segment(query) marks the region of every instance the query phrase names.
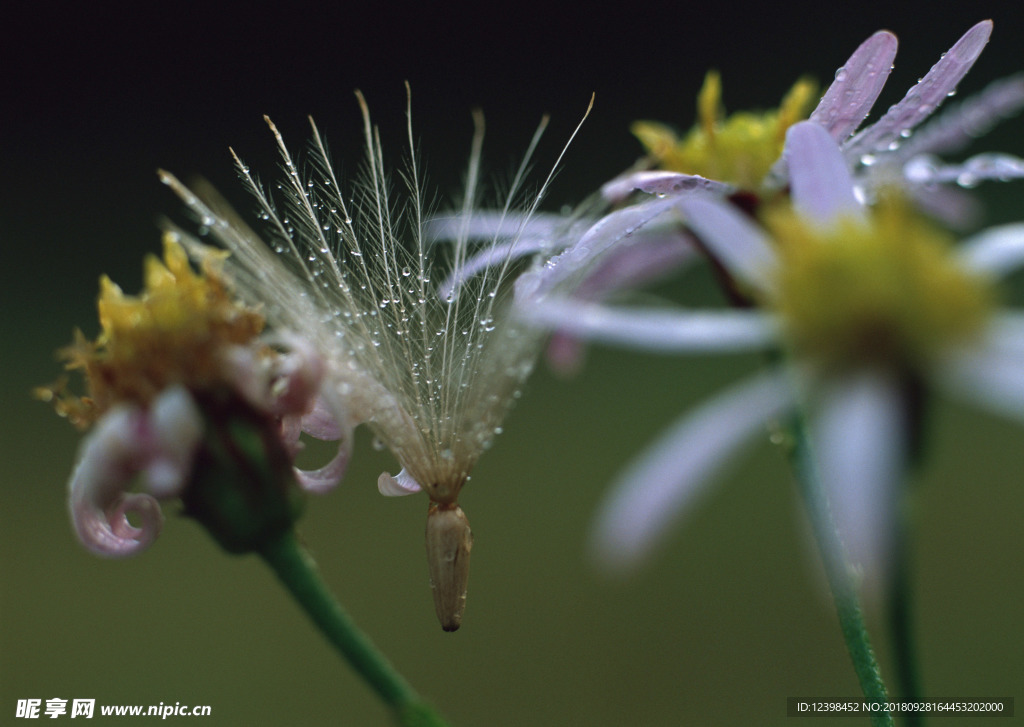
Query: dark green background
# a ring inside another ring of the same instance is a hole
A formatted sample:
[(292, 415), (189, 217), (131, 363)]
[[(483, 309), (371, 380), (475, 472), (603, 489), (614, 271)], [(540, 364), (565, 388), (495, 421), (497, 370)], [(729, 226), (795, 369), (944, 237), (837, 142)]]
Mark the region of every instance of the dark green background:
[[(170, 504), (166, 529), (151, 551), (125, 562), (98, 560), (75, 543), (66, 517), (65, 488), (79, 436), (27, 393), (59, 371), (52, 355), (78, 325), (93, 336), (97, 277), (106, 271), (129, 292), (139, 289), (142, 254), (159, 249), (158, 217), (180, 213), (179, 203), (155, 180), (156, 167), (208, 177), (244, 210), (226, 149), (231, 143), (266, 179), (274, 175), (274, 147), (260, 117), (270, 113), (297, 150), (306, 138), (305, 115), (314, 114), (346, 173), (361, 153), (354, 87), (364, 89), (394, 160), (401, 152), (405, 78), (412, 82), (419, 147), (443, 199), (457, 189), (471, 131), (469, 109), (478, 105), (488, 114), (487, 162), (499, 176), (513, 167), (542, 112), (554, 115), (538, 164), (549, 164), (595, 91), (596, 105), (550, 193), (548, 209), (575, 202), (633, 161), (639, 150), (626, 129), (634, 117), (688, 124), (704, 71), (718, 67), (730, 109), (772, 106), (803, 72), (828, 83), (835, 69), (874, 29), (897, 31), (903, 47), (882, 107), (894, 102), (974, 21), (995, 17), (994, 41), (960, 90), (962, 96), (1023, 67), (1024, 19), (1011, 3), (833, 5), (637, 5), (615, 9), (469, 5), (411, 11), (384, 3), (374, 9), (332, 6), (315, 11), (170, 5), (133, 13), (54, 7), (0, 17), (3, 115), (0, 119), (0, 365), (4, 410), (0, 430), (0, 724), (12, 723), (17, 698), (93, 698), (104, 704), (211, 704), (215, 725), (384, 725), (386, 712), (324, 644), (258, 561), (224, 555)], [(681, 359), (594, 349), (578, 377), (560, 381), (542, 365), (461, 499), (476, 534), (467, 616), (461, 632), (442, 634), (433, 617), (423, 552), (424, 498), (384, 499), (375, 491), (376, 476), (394, 465), (361, 431), (352, 469), (337, 491), (311, 502), (301, 530), (343, 603), (412, 682), (458, 725), (782, 724), (788, 696), (841, 699), (858, 694), (801, 512), (780, 453), (761, 443), (709, 492), (647, 569), (628, 581), (608, 582), (588, 566), (583, 547), (594, 508), (612, 476), (681, 411), (757, 367), (753, 358)], [(943, 401), (933, 413), (930, 461), (915, 496), (917, 627), (927, 696), (948, 699), (1024, 696), (1021, 523), (1022, 428)], [(1024, 186), (982, 187), (997, 221), (1018, 217)], [(1016, 119), (975, 147), (1024, 153), (1024, 119)], [(696, 275), (662, 292), (703, 300), (708, 282)], [(892, 668), (882, 631), (876, 638), (884, 669)]]

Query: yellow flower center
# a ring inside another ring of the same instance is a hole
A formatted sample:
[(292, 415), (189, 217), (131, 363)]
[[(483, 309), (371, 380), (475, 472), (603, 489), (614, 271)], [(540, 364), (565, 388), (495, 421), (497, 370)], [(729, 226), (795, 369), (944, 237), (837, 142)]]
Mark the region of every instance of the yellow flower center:
[(668, 127), (657, 122), (637, 121), (630, 128), (661, 168), (688, 174), (694, 174), (729, 183), (745, 190), (758, 191), (770, 168), (781, 157), (787, 128), (808, 116), (811, 104), (817, 100), (815, 96), (816, 84), (806, 79), (799, 80), (787, 94), (777, 110), (760, 113), (739, 112), (726, 117), (722, 101), (721, 82), (718, 72), (711, 71), (707, 75), (697, 101), (698, 123), (682, 140)]
[(211, 250), (197, 273), (190, 266), (187, 254), (171, 232), (164, 236), (164, 261), (150, 255), (145, 261), (144, 290), (140, 296), (128, 296), (106, 276), (101, 277), (98, 304), (101, 333), (93, 343), (76, 330), (75, 342), (61, 352), (69, 370), (84, 369), (89, 391), (88, 396), (79, 398), (64, 391), (64, 383), (38, 391), (42, 398), (53, 400), (58, 411), (78, 426), (88, 426), (114, 403), (125, 400), (145, 405), (172, 382), (196, 388), (207, 386), (223, 378), (223, 351), (226, 346), (251, 342), (262, 331), (264, 320), (259, 314), (236, 303), (218, 270), (225, 254)]
[(793, 349), (831, 367), (877, 362), (918, 371), (942, 348), (971, 338), (986, 321), (996, 298), (990, 282), (965, 270), (952, 255), (950, 238), (911, 213), (905, 203), (884, 198), (867, 222), (845, 217), (826, 229), (815, 228), (789, 210), (775, 210), (767, 214), (765, 222), (778, 241), (780, 257), (775, 304)]

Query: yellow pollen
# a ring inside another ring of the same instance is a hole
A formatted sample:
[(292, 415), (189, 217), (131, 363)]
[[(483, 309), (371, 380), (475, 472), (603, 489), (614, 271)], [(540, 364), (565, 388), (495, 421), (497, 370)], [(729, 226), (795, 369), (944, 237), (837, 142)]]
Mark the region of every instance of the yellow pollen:
[(68, 370), (82, 369), (87, 380), (88, 396), (78, 397), (65, 391), (66, 381), (36, 390), (39, 397), (53, 402), (58, 411), (78, 427), (87, 427), (114, 403), (123, 400), (145, 405), (170, 384), (181, 383), (191, 387), (208, 386), (223, 377), (222, 354), (226, 346), (251, 342), (263, 330), (263, 316), (235, 302), (218, 269), (225, 254), (211, 249), (198, 272), (193, 271), (186, 253), (171, 232), (164, 235), (164, 261), (149, 255), (144, 264), (144, 291), (138, 296), (128, 296), (106, 276), (101, 277), (98, 304), (101, 334), (92, 342), (76, 330), (74, 343), (60, 352)]
[(761, 113), (740, 112), (727, 117), (724, 111), (720, 75), (712, 70), (707, 75), (697, 101), (698, 122), (681, 140), (669, 126), (649, 121), (637, 121), (630, 128), (661, 168), (688, 174), (694, 174), (729, 183), (748, 191), (759, 191), (770, 168), (781, 157), (787, 128), (808, 115), (815, 96), (816, 84), (808, 79), (800, 79), (786, 95), (778, 109)]
[(780, 259), (775, 305), (793, 349), (829, 367), (877, 363), (918, 371), (941, 349), (970, 338), (982, 327), (992, 309), (995, 295), (989, 281), (966, 271), (953, 257), (950, 238), (914, 215), (902, 201), (884, 199), (867, 222), (845, 217), (827, 229), (814, 228), (790, 210), (774, 210), (766, 214), (766, 223), (778, 242)]

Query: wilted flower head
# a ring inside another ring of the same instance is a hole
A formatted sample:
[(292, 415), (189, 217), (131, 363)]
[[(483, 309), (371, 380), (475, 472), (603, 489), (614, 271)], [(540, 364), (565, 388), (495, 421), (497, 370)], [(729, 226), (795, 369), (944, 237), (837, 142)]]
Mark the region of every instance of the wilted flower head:
[[(474, 210), (479, 185), (482, 119), (478, 114), (464, 200), (444, 243), (427, 236), (421, 188), (421, 172), (412, 153), (403, 174), (407, 190), (392, 190), (381, 145), (362, 96), (357, 93), (363, 117), (367, 156), (361, 179), (352, 192), (344, 192), (314, 124), (307, 176), (303, 176), (276, 127), (267, 120), (277, 140), (287, 177), (278, 185), (279, 201), (256, 182), (248, 168), (236, 157), (240, 174), (257, 200), (268, 243), (219, 206), (212, 193), (194, 194), (167, 173), (162, 176), (198, 217), (205, 231), (233, 253), (225, 265), (245, 297), (263, 304), (272, 324), (298, 332), (324, 356), (331, 390), (342, 404), (351, 424), (367, 424), (403, 467), (397, 475), (382, 474), (377, 485), (384, 495), (404, 495), (424, 489), (430, 498), (427, 547), (438, 615), (445, 629), (454, 630), (461, 622), (471, 535), (457, 498), (479, 456), (490, 446), (532, 366), (544, 334), (509, 315), (510, 281), (527, 263), (510, 253), (520, 239), (530, 239), (534, 261), (558, 247), (558, 229), (540, 227), (530, 219), (540, 194), (525, 212), (514, 209), (526, 168), (521, 166), (502, 210), (479, 217)], [(487, 242), (505, 241), (506, 254), (492, 265), (468, 272), (465, 267), (481, 228), (492, 230)], [(456, 270), (464, 273), (454, 282), (441, 285)], [(410, 113), (409, 146), (413, 147)]]
[[(202, 449), (213, 400), (229, 402), (216, 408), (235, 411), (261, 429), (285, 468), (299, 447), (298, 438), (306, 414), (315, 418), (314, 433), (327, 438), (334, 428), (325, 412), (313, 413), (324, 369), (318, 357), (295, 337), (288, 337), (287, 350), (272, 347), (260, 336), (264, 318), (255, 310), (238, 304), (221, 275), (224, 253), (207, 251), (200, 272), (192, 270), (185, 252), (172, 232), (165, 235), (163, 262), (152, 256), (146, 260), (144, 293), (130, 297), (104, 275), (98, 305), (102, 333), (92, 342), (76, 331), (75, 343), (61, 352), (69, 370), (82, 370), (89, 390), (85, 397), (69, 393), (66, 380), (37, 392), (80, 429), (94, 427), (85, 440), (69, 488), (72, 519), (82, 542), (101, 555), (118, 556), (133, 554), (151, 543), (161, 529), (162, 517), (155, 498), (181, 497), (195, 474), (197, 453)], [(341, 453), (331, 466), (316, 473), (296, 473), (302, 483), (314, 489), (336, 482), (345, 464)], [(148, 493), (130, 494), (126, 490), (140, 474)], [(139, 527), (132, 526), (125, 516), (133, 511), (143, 520)]]

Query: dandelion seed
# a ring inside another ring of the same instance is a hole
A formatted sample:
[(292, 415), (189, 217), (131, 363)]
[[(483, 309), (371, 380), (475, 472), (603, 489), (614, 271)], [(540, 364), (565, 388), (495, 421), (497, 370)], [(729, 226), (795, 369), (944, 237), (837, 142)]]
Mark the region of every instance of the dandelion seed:
[[(366, 424), (402, 465), (399, 474), (382, 473), (377, 486), (385, 496), (424, 491), (429, 495), (427, 551), (437, 616), (445, 630), (456, 630), (462, 621), (472, 534), (457, 499), (486, 443), (492, 440), (532, 366), (544, 334), (510, 315), (511, 281), (522, 267), (509, 247), (500, 263), (461, 275), (455, 284), (435, 288), (431, 279), (446, 280), (465, 267), (479, 226), (473, 204), (478, 195), (483, 123), (477, 113), (465, 193), (451, 244), (428, 244), (419, 170), (412, 148), (411, 100), (407, 108), (409, 156), (403, 176), (408, 186), (407, 196), (395, 192), (389, 182), (381, 143), (362, 95), (357, 92), (367, 156), (362, 179), (350, 197), (343, 193), (319, 132), (313, 122), (309, 178), (305, 180), (276, 126), (266, 119), (277, 141), (286, 174), (274, 197), (256, 182), (236, 154), (239, 173), (260, 207), (259, 217), (268, 222), (268, 244), (226, 210), (213, 191), (201, 188), (199, 197), (165, 172), (161, 176), (198, 217), (214, 217), (210, 234), (232, 253), (225, 266), (246, 298), (262, 304), (272, 325), (297, 331), (320, 351), (328, 363), (327, 375), (352, 422)], [(513, 248), (529, 227), (539, 196), (524, 210), (514, 209), (530, 158), (546, 125), (546, 119), (537, 131), (501, 211), (497, 231), (486, 243), (511, 236)], [(531, 254), (535, 266), (559, 248), (561, 229), (551, 225)]]

